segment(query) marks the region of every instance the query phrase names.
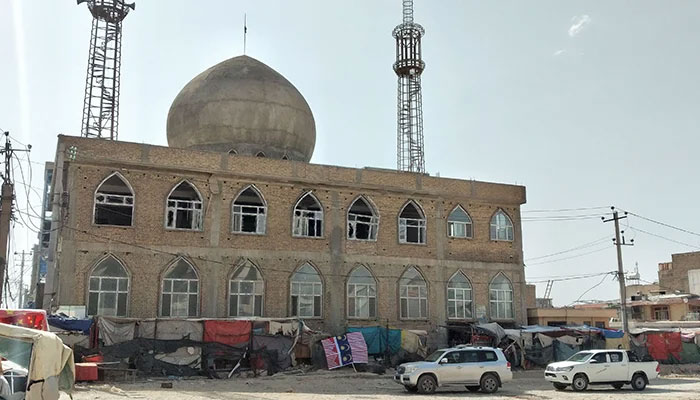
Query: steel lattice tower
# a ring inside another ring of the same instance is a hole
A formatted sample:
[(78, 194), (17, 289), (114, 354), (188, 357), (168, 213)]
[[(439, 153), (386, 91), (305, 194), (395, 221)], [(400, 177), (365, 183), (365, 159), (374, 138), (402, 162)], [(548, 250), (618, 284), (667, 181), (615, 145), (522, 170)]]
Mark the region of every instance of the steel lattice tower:
[(422, 110), (421, 77), (425, 64), (421, 57), (421, 39), (425, 32), (422, 26), (413, 22), (413, 0), (403, 0), (403, 23), (397, 26), (393, 31), (393, 36), (396, 40), (396, 61), (393, 66), (398, 78), (397, 142), (397, 170), (424, 173), (425, 169), (423, 134), (423, 117)]
[(83, 115), (81, 130), (81, 135), (85, 137), (95, 137), (116, 140), (118, 131), (119, 97), (122, 22), (129, 12), (135, 9), (135, 3), (127, 4), (122, 0), (77, 0), (78, 4), (86, 2), (93, 17), (91, 35)]

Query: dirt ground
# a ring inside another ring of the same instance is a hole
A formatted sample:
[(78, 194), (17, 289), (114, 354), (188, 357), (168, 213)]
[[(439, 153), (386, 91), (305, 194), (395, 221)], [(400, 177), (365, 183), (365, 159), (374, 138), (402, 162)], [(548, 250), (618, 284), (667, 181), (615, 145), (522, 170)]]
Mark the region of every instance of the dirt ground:
[[(78, 385), (73, 398), (77, 400), (147, 399), (158, 400), (266, 400), (270, 399), (301, 400), (375, 399), (380, 400), (406, 399), (419, 400), (432, 398), (444, 399), (487, 398), (483, 394), (464, 391), (459, 388), (441, 388), (435, 396), (424, 396), (408, 393), (400, 385), (393, 382), (391, 374), (377, 375), (343, 370), (339, 371), (316, 371), (304, 374), (251, 378), (233, 378), (229, 380), (190, 379), (182, 380), (151, 379), (133, 383)], [(557, 392), (543, 378), (543, 371), (514, 372), (514, 380), (507, 384), (494, 396), (488, 396), (489, 399), (582, 399), (582, 395), (571, 391)], [(672, 376), (656, 379), (643, 393), (644, 399), (700, 399), (700, 376)], [(642, 399), (641, 392), (636, 392), (627, 387), (619, 391), (609, 386), (593, 386), (585, 396), (585, 400), (620, 399)], [(172, 382), (173, 389), (160, 389), (163, 382)], [(69, 398), (64, 395), (61, 400)]]

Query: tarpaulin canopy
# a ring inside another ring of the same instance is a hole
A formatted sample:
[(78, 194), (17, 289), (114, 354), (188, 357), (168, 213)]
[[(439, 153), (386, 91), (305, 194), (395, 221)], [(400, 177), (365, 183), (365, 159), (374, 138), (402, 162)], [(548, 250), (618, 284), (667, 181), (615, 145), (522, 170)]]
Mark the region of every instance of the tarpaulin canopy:
[(31, 328), (46, 331), (48, 331), (48, 327), (46, 313), (44, 310), (38, 310), (18, 309), (16, 310), (0, 309), (0, 323)]
[(204, 320), (204, 342), (215, 342), (233, 346), (240, 344), (249, 342), (252, 326), (251, 320), (236, 320), (232, 321), (214, 320)]
[(48, 322), (50, 326), (54, 327), (59, 328), (66, 331), (79, 331), (88, 336), (93, 323), (93, 319), (78, 319), (65, 316), (53, 315), (48, 317)]
[(646, 334), (647, 338), (647, 348), (651, 356), (656, 360), (662, 362), (679, 362), (681, 358), (682, 345), (680, 332), (662, 332), (652, 333), (650, 332)]
[(495, 323), (487, 323), (474, 325), (477, 329), (485, 331), (491, 336), (495, 337), (498, 343), (506, 336), (506, 332), (504, 330), (499, 324), (494, 322)]
[(57, 336), (49, 332), (9, 325), (0, 323), (0, 355), (5, 358), (18, 364), (28, 370), (28, 387), (25, 398), (27, 400), (57, 400), (60, 395), (59, 390), (70, 393), (73, 389), (75, 370), (72, 350), (63, 344)]
[(127, 341), (134, 339), (136, 324), (135, 320), (117, 319), (99, 317), (97, 324), (99, 332), (99, 337), (103, 342), (107, 346)]
[(136, 337), (165, 340), (172, 340), (189, 339), (195, 341), (203, 341), (204, 332), (204, 327), (201, 320), (164, 319), (150, 319), (138, 322), (138, 331)]
[(368, 354), (373, 355), (385, 354), (388, 345), (389, 352), (393, 354), (398, 352), (401, 349), (402, 337), (400, 329), (389, 329), (379, 326), (373, 326), (371, 327), (349, 327), (347, 332), (361, 332), (367, 345)]

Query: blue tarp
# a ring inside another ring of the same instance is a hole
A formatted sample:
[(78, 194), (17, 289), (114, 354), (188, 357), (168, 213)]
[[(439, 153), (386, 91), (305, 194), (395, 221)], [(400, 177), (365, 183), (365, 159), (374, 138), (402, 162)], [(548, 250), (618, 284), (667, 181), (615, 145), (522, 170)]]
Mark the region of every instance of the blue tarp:
[(536, 333), (557, 332), (561, 331), (563, 330), (559, 327), (542, 326), (538, 325), (529, 325), (525, 326), (521, 326), (521, 332), (532, 333)]
[(90, 331), (93, 321), (92, 319), (81, 319), (69, 318), (58, 316), (48, 316), (48, 321), (49, 325), (65, 330), (72, 331), (81, 331), (83, 334), (88, 335)]
[(347, 332), (358, 332), (362, 333), (368, 348), (368, 354), (373, 355), (380, 355), (386, 353), (387, 343), (388, 338), (389, 351), (393, 354), (398, 352), (401, 347), (401, 329), (388, 329), (384, 327), (376, 326), (371, 327), (349, 327)]
[(588, 330), (600, 333), (602, 333), (606, 339), (610, 339), (623, 338), (625, 333), (621, 330), (617, 330), (601, 328), (584, 325), (585, 326), (569, 326), (564, 329), (568, 329), (580, 331), (584, 331)]

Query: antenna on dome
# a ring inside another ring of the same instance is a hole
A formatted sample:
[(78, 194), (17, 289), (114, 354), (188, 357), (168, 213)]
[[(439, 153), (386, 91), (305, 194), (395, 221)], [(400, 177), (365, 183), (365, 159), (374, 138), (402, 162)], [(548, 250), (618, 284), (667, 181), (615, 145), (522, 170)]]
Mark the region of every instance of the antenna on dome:
[(245, 12), (244, 15), (244, 23), (243, 48), (243, 52), (244, 56), (246, 54), (247, 38), (247, 16)]

